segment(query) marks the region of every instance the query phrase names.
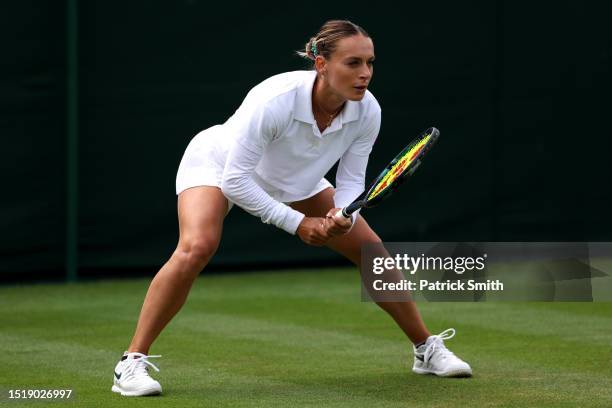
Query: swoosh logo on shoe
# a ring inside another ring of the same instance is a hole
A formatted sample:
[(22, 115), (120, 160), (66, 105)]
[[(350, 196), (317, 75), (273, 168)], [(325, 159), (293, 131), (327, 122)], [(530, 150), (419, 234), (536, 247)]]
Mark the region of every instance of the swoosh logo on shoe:
[(121, 378), (122, 374), (117, 374), (119, 373), (114, 372), (115, 377), (119, 380)]
[(424, 356), (420, 356), (415, 354), (415, 357), (419, 360), (423, 362), (424, 362)]

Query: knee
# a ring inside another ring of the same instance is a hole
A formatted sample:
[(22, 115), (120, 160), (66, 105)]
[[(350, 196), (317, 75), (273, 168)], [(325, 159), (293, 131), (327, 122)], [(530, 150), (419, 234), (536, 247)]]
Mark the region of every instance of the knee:
[(382, 240), (377, 236), (370, 236), (372, 237), (368, 237), (361, 242), (361, 246), (363, 247), (365, 245), (379, 246), (382, 244)]
[(368, 239), (365, 239), (359, 242), (355, 249), (353, 257), (353, 261), (357, 267), (361, 268), (361, 264), (362, 256), (363, 251), (367, 251), (373, 257), (384, 256), (388, 256), (388, 255), (383, 246), (381, 240), (377, 237), (368, 237)]
[(202, 237), (200, 238), (192, 239), (181, 242), (179, 244), (173, 255), (175, 259), (188, 269), (198, 269), (198, 273), (212, 257), (216, 251), (219, 243), (217, 239)]

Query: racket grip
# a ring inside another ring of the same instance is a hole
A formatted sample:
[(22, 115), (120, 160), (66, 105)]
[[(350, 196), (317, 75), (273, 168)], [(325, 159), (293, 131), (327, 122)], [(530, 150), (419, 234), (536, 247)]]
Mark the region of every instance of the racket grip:
[(338, 211), (335, 215), (335, 217), (341, 217), (341, 216), (345, 218), (351, 218), (351, 215), (345, 213), (346, 207)]
[(357, 200), (352, 203), (338, 211), (335, 215), (337, 218), (341, 215), (346, 218), (352, 218), (352, 214), (356, 211), (365, 206), (363, 201), (357, 201)]

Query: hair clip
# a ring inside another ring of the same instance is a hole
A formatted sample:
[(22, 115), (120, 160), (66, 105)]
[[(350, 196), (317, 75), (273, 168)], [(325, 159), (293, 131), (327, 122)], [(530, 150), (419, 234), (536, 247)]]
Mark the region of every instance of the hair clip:
[(316, 41), (312, 41), (311, 45), (311, 49), (312, 53), (316, 58), (318, 54), (317, 44), (316, 46)]

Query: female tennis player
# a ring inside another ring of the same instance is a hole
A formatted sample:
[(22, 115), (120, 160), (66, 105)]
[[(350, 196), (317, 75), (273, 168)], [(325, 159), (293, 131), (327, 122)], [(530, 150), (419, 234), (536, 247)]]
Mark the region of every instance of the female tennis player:
[[(361, 244), (381, 241), (362, 216), (355, 213), (352, 218), (336, 217), (337, 210), (348, 204), (364, 190), (366, 165), (381, 124), (381, 110), (375, 98), (367, 89), (373, 74), (374, 48), (372, 40), (364, 29), (348, 21), (335, 20), (326, 22), (317, 34), (310, 39), (300, 54), (313, 62), (314, 70), (283, 73), (265, 80), (250, 91), (237, 111), (223, 124), (204, 130), (192, 139), (179, 166), (176, 183), (180, 238), (175, 252), (154, 278), (148, 290), (131, 344), (116, 366), (112, 390), (126, 396), (161, 394), (161, 384), (149, 376), (148, 367), (160, 371), (149, 359), (160, 356), (148, 355), (150, 347), (163, 329), (184, 304), (193, 282), (215, 253), (221, 238), (223, 221), (233, 204), (291, 234), (297, 234), (306, 244), (329, 247), (359, 266)], [(453, 328), (432, 337), (423, 322), (414, 302), (382, 302), (378, 305), (389, 313), (413, 344), (415, 373), (445, 376), (471, 376), (471, 367), (444, 347), (444, 341), (454, 335)], [(335, 189), (323, 176), (339, 160)]]

